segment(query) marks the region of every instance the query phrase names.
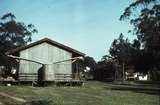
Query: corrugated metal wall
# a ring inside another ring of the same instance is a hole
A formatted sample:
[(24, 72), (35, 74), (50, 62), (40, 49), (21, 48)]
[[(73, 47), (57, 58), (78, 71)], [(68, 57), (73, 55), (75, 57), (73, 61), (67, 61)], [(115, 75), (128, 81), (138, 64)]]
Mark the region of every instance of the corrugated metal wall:
[[(46, 70), (45, 77), (46, 80), (50, 80), (51, 81), (55, 79), (54, 76), (55, 78), (54, 74), (60, 74), (58, 73), (65, 74), (70, 74), (72, 73), (71, 64), (72, 66), (71, 61), (67, 62), (65, 62), (57, 64), (51, 64), (51, 63), (68, 59), (72, 57), (72, 53), (71, 53), (67, 51), (54, 46), (47, 43), (44, 43), (37, 45), (33, 47), (26, 49), (20, 52), (20, 57), (25, 58), (31, 60), (37, 61), (46, 64), (50, 64), (46, 66)], [(26, 61), (22, 60), (20, 61), (19, 74), (19, 79), (22, 80), (37, 80), (37, 77), (33, 75), (31, 77), (31, 74), (36, 74), (39, 68), (41, 68), (42, 65), (31, 62)]]

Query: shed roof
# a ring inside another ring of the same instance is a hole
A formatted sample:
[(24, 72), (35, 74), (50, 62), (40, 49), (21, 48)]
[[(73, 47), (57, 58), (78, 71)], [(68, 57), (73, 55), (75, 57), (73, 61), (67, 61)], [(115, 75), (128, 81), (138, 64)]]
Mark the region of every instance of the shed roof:
[(40, 44), (45, 42), (57, 47), (58, 47), (65, 50), (70, 52), (73, 53), (80, 55), (80, 56), (84, 56), (85, 54), (79, 51), (67, 46), (57, 42), (48, 38), (43, 38), (45, 39), (42, 39), (32, 43), (25, 46), (14, 49), (7, 52), (7, 54), (11, 54), (20, 52), (21, 51), (29, 48)]

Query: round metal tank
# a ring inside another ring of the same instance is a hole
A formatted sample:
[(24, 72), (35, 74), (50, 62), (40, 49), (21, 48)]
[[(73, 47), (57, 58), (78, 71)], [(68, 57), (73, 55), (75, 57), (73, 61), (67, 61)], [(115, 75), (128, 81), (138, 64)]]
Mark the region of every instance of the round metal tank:
[(52, 64), (46, 64), (45, 67), (45, 71), (44, 69), (45, 73), (45, 81), (54, 81), (55, 77), (54, 72), (54, 65)]

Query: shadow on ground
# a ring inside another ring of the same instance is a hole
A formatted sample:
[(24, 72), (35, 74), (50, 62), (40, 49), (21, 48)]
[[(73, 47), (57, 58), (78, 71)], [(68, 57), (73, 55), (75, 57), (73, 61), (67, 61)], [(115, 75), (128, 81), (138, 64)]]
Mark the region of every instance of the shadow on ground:
[[(110, 87), (109, 86), (109, 89), (113, 90), (122, 91), (130, 91), (138, 93), (150, 94), (151, 95), (156, 95), (160, 96), (160, 89), (159, 89), (155, 88), (157, 89), (151, 88), (147, 88), (140, 86), (141, 87), (138, 86), (134, 87), (136, 86), (131, 87), (133, 86), (126, 87), (128, 86), (117, 86), (115, 85)], [(108, 87), (105, 87), (107, 88), (108, 88)]]
[(35, 101), (27, 102), (20, 105), (58, 105), (56, 104), (51, 103), (53, 104), (50, 103), (52, 102), (42, 100), (37, 100), (39, 101)]

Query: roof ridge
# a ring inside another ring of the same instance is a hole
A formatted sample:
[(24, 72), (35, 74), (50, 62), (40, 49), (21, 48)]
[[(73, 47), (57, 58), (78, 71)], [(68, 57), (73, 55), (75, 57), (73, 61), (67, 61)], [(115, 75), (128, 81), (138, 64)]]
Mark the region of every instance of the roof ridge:
[(5, 53), (8, 54), (14, 53), (20, 51), (21, 51), (34, 46), (42, 43), (46, 42), (50, 44), (54, 45), (70, 52), (78, 53), (76, 54), (83, 55), (84, 57), (85, 54), (68, 46), (65, 45), (51, 39), (46, 37), (47, 38), (44, 38), (34, 42), (31, 42), (30, 44), (20, 47), (13, 49)]

